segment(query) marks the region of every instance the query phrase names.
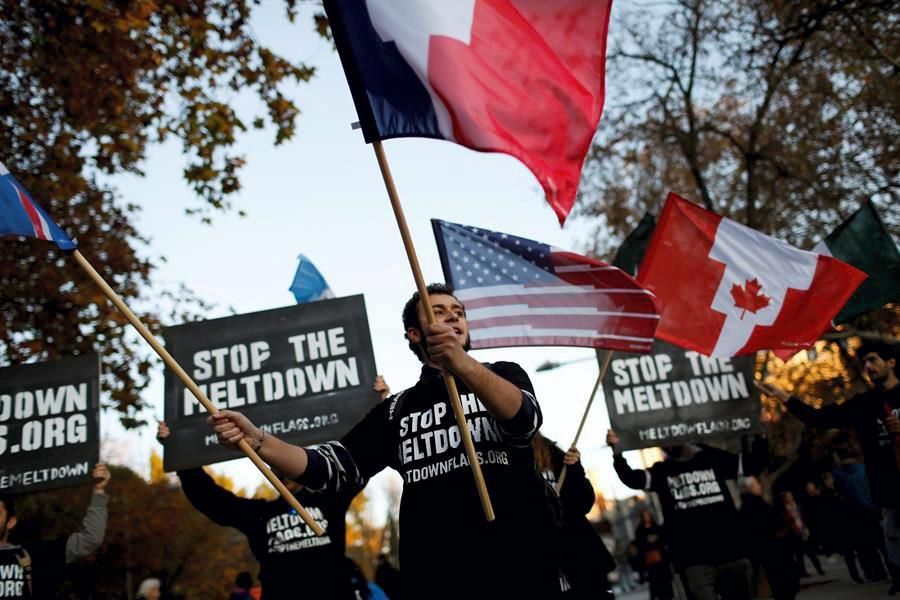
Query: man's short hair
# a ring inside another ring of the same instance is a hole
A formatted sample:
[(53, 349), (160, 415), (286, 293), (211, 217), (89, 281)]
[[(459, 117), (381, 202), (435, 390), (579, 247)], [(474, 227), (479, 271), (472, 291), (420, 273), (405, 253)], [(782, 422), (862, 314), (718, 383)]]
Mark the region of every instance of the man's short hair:
[[(864, 341), (857, 351), (856, 356), (861, 363), (867, 355), (873, 353), (877, 354), (882, 360), (886, 361), (897, 358), (897, 349), (894, 345), (878, 340), (873, 340), (869, 341)], [(896, 363), (894, 369), (896, 374)]]
[[(404, 329), (404, 336), (408, 341), (410, 350), (421, 360), (424, 361), (419, 345), (411, 341), (406, 333), (411, 328), (422, 330), (417, 308), (420, 299), (420, 295), (417, 290), (404, 306), (402, 317)], [(455, 294), (452, 286), (442, 283), (431, 283), (426, 288), (429, 295), (442, 294), (453, 296), (455, 299)]]
[(0, 494), (0, 504), (2, 504), (5, 509), (7, 514), (7, 518), (15, 516), (15, 496), (8, 494)]

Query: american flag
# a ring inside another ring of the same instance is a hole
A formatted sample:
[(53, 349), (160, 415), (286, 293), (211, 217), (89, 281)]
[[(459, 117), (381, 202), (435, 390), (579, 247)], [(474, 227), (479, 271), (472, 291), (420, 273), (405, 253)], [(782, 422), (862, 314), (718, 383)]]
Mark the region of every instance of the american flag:
[(649, 352), (660, 316), (656, 298), (622, 270), (599, 261), (521, 237), (438, 220), (432, 221), (445, 278), (465, 306), (473, 348), (549, 345), (580, 346), (634, 352)]

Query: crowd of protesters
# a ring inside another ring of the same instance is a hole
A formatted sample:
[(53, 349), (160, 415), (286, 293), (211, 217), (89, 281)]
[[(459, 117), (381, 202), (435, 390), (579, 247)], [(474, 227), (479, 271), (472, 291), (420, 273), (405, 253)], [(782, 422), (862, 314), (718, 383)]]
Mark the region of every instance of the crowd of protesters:
[[(661, 448), (665, 459), (646, 469), (633, 469), (617, 449), (618, 437), (611, 429), (607, 436), (616, 473), (626, 486), (658, 497), (661, 514), (643, 510), (630, 544), (618, 542), (611, 554), (586, 517), (597, 498), (574, 447), (565, 451), (540, 434), (541, 411), (528, 376), (514, 363), (481, 364), (470, 357), (466, 311), (449, 287), (433, 284), (428, 289), (437, 322), (427, 326), (419, 294), (414, 294), (403, 311), (404, 329), (411, 349), (424, 365), (418, 384), (392, 396), (381, 377), (374, 385), (384, 400), (341, 440), (304, 448), (264, 433), (238, 412), (223, 411), (209, 418), (221, 444), (231, 447), (245, 439), (270, 465), (326, 530), (318, 539), (284, 500), (242, 499), (221, 488), (200, 468), (178, 472), (183, 491), (194, 507), (218, 524), (239, 529), (260, 564), (259, 579), (265, 600), (295, 597), (376, 600), (407, 598), (540, 598), (579, 599), (613, 597), (608, 575), (618, 570), (620, 587), (627, 592), (636, 570), (649, 585), (650, 599), (671, 600), (681, 588), (693, 600), (747, 600), (770, 593), (777, 600), (794, 598), (810, 570), (822, 573), (821, 555), (842, 557), (850, 578), (861, 585), (892, 579), (891, 593), (897, 592), (900, 434), (900, 394), (893, 346), (866, 343), (857, 352), (871, 389), (842, 404), (815, 410), (773, 385), (758, 383), (761, 392), (779, 398), (795, 416), (812, 427), (845, 429), (845, 433), (832, 438), (824, 460), (801, 462), (764, 486), (758, 476), (776, 474), (764, 435), (747, 441), (744, 453), (688, 443)], [(357, 565), (345, 557), (344, 517), (351, 500), (375, 473), (389, 466), (402, 473), (421, 468), (420, 459), (406, 460), (397, 447), (407, 434), (405, 416), (446, 407), (449, 401), (440, 371), (453, 373), (462, 393), (474, 393), (480, 401), (476, 410), (500, 433), (489, 448), (505, 459), (482, 467), (498, 514), (495, 522), (486, 522), (467, 468), (452, 469), (422, 482), (406, 477), (400, 515), (404, 538), (401, 570), (381, 559), (374, 582), (366, 582)], [(8, 541), (16, 522), (14, 498), (0, 498), (1, 596), (13, 598), (48, 598), (62, 565), (96, 550), (102, 541), (106, 518), (106, 467), (96, 466), (94, 492), (82, 530), (38, 547), (22, 548)], [(254, 586), (251, 573), (240, 573), (230, 598), (247, 600)], [(165, 598), (158, 578), (141, 581), (137, 598)], [(289, 544), (271, 532), (285, 526), (293, 529)], [(161, 422), (157, 437), (165, 443), (169, 429)], [(471, 556), (463, 570), (452, 569), (462, 556)], [(738, 482), (740, 496), (732, 493), (729, 482)]]

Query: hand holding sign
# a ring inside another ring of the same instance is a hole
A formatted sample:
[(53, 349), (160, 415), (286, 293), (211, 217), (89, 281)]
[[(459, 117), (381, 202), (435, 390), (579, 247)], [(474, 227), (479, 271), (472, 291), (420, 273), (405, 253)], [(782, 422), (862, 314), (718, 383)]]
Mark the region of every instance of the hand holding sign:
[(788, 392), (772, 384), (759, 381), (754, 382), (756, 388), (762, 393), (777, 398), (783, 402), (785, 402), (789, 399), (790, 395)]
[(575, 447), (571, 447), (565, 454), (563, 460), (564, 464), (569, 465), (573, 465), (580, 462), (580, 452)]
[(158, 421), (158, 428), (156, 436), (157, 441), (161, 444), (165, 444), (166, 440), (167, 440), (171, 433), (169, 428), (165, 421)]
[(379, 394), (381, 400), (385, 400), (386, 398), (390, 396), (390, 389), (383, 376), (381, 375), (376, 376), (373, 388), (375, 392)]
[(613, 429), (609, 429), (607, 433), (606, 440), (607, 444), (615, 451), (615, 446), (619, 443), (619, 439), (617, 435)]
[(110, 479), (111, 475), (106, 465), (102, 463), (99, 463), (93, 468), (92, 475), (94, 482), (94, 487), (93, 489), (94, 493), (105, 493), (105, 489)]

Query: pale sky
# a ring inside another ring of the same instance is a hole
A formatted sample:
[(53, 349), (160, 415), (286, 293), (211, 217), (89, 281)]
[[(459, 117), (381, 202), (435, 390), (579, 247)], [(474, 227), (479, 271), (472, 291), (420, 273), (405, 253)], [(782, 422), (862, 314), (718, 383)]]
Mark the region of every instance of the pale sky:
[[(336, 52), (312, 31), (311, 6), (302, 3), (296, 24), (287, 23), (281, 1), (266, 0), (254, 12), (252, 23), (258, 41), (290, 59), (305, 61), (318, 69), (313, 80), (288, 91), (302, 109), (293, 141), (273, 147), (273, 130), (251, 131), (240, 139), (239, 150), (248, 161), (241, 173), (243, 188), (232, 202), (248, 216), (216, 215), (212, 227), (184, 215), (184, 207), (197, 204), (181, 176), (185, 161), (177, 143), (152, 148), (143, 167), (146, 177), (120, 177), (113, 180), (123, 200), (140, 205), (143, 211), (136, 221), (139, 232), (150, 239), (147, 255), (165, 255), (152, 280), (169, 288), (183, 282), (201, 298), (216, 305), (209, 318), (256, 311), (295, 304), (289, 288), (301, 251), (315, 263), (337, 296), (364, 294), (378, 369), (396, 392), (415, 383), (421, 365), (405, 344), (400, 316), (403, 305), (414, 290), (413, 279), (373, 152), (350, 124), (358, 119)], [(385, 141), (384, 145), (427, 282), (444, 281), (429, 220), (435, 218), (515, 234), (565, 249), (581, 250), (587, 242), (588, 223), (572, 221), (561, 229), (536, 180), (524, 166), (510, 156), (478, 153), (448, 142), (419, 139)], [(563, 362), (595, 355), (592, 349), (555, 347), (477, 351), (473, 355), (481, 361), (508, 360), (519, 362), (531, 377), (544, 413), (544, 434), (564, 447), (571, 443), (599, 368), (592, 359), (538, 374), (535, 368), (546, 360)], [(601, 389), (579, 443), (585, 466), (607, 496), (630, 493), (616, 479), (604, 438), (609, 423)], [(146, 471), (156, 427), (125, 433), (111, 412), (101, 419), (107, 450), (136, 468)], [(261, 479), (247, 458), (218, 465), (243, 486), (253, 489)], [(159, 368), (147, 396), (157, 419), (162, 417), (162, 374)], [(235, 97), (247, 124), (256, 105), (250, 93)], [(374, 495), (391, 477), (387, 475), (370, 484)], [(608, 96), (614, 91), (614, 82), (607, 81)]]

